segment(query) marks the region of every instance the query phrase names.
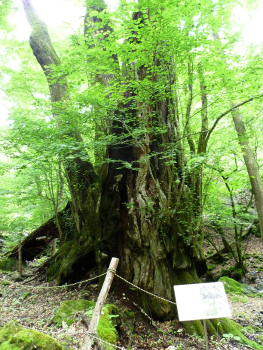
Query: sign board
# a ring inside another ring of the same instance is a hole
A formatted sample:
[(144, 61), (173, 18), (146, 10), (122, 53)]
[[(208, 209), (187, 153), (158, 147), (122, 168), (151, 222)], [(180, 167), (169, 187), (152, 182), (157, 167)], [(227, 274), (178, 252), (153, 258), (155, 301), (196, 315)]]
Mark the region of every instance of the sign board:
[(178, 312), (179, 320), (180, 321), (201, 320), (226, 317), (231, 317), (231, 313), (223, 283), (221, 282), (213, 282), (211, 283), (205, 283), (185, 285), (178, 285), (174, 286), (174, 288)]

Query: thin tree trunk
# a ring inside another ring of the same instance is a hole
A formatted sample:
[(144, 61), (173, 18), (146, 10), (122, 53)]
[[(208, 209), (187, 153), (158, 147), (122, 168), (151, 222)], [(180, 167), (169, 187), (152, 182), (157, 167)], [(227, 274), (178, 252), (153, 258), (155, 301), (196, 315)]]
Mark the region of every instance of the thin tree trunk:
[[(228, 91), (229, 99), (232, 105), (232, 109), (231, 111), (235, 129), (237, 133), (239, 144), (240, 144), (248, 174), (251, 185), (252, 191), (254, 195), (255, 199), (256, 210), (258, 215), (259, 225), (261, 236), (262, 242), (263, 244), (263, 187), (258, 168), (254, 155), (249, 143), (249, 137), (246, 132), (245, 125), (238, 107), (234, 105), (231, 91)], [(216, 33), (213, 34), (215, 40), (220, 40), (219, 35)], [(253, 100), (253, 97), (244, 102), (246, 103)], [(223, 60), (224, 58), (224, 52), (221, 53)]]
[(260, 230), (262, 242), (263, 244), (263, 188), (262, 183), (255, 158), (255, 157), (249, 143), (249, 137), (246, 132), (245, 126), (243, 121), (242, 116), (238, 108), (237, 108), (232, 111), (233, 120), (238, 137), (239, 143), (241, 147), (242, 152), (251, 185), (255, 200), (255, 204), (258, 216)]

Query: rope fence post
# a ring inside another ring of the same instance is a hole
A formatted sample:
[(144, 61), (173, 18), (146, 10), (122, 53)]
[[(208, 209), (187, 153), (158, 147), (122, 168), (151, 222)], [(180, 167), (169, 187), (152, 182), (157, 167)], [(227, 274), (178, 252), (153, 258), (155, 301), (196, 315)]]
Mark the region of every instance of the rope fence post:
[(118, 265), (119, 259), (117, 258), (112, 258), (109, 267), (102, 287), (95, 306), (92, 316), (88, 331), (88, 334), (87, 334), (82, 347), (81, 350), (90, 350), (92, 345), (93, 345), (93, 339), (92, 334), (96, 334), (100, 316), (102, 309), (113, 281), (116, 270)]

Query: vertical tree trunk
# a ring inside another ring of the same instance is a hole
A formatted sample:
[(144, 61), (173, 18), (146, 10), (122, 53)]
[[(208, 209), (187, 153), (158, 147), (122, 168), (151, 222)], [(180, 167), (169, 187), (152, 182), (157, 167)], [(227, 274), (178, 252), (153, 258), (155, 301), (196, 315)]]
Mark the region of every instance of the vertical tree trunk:
[(240, 112), (238, 108), (237, 108), (232, 111), (233, 120), (238, 137), (239, 143), (241, 147), (242, 152), (245, 163), (255, 200), (255, 204), (258, 216), (260, 230), (262, 242), (263, 244), (263, 188), (262, 183), (255, 158), (255, 157), (249, 143), (249, 138), (246, 132), (245, 126)]
[[(255, 199), (256, 210), (258, 215), (259, 225), (261, 236), (262, 242), (263, 244), (263, 187), (262, 183), (255, 158), (252, 150), (249, 143), (249, 138), (246, 132), (245, 125), (238, 107), (235, 107), (232, 96), (233, 95), (231, 91), (228, 91), (229, 99), (233, 109), (231, 110), (235, 129), (237, 133), (239, 144), (240, 144), (248, 174), (251, 185), (252, 191), (254, 195)], [(220, 40), (219, 35), (216, 33), (213, 34), (215, 40)], [(221, 54), (225, 65), (226, 65), (223, 51)], [(245, 103), (253, 100), (253, 98), (248, 99)]]

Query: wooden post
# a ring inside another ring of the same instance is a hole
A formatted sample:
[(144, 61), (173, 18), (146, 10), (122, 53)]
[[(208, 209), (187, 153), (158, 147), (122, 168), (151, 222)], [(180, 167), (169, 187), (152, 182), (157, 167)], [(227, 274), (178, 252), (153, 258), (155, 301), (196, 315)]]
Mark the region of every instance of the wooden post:
[(207, 324), (205, 319), (204, 318), (203, 323), (205, 336), (205, 340), (206, 350), (209, 350), (208, 339), (207, 328)]
[[(119, 260), (118, 258), (112, 258), (111, 261), (109, 268), (99, 295), (95, 306), (90, 324), (88, 331), (91, 333), (96, 334), (99, 320), (101, 312), (109, 291), (114, 277), (115, 272), (117, 268)], [(89, 334), (88, 334), (85, 339), (84, 343), (81, 349), (82, 350), (90, 350), (93, 343), (93, 339), (91, 335)]]
[(18, 247), (18, 269), (19, 275), (21, 278), (22, 274), (22, 245), (21, 240), (19, 240)]

